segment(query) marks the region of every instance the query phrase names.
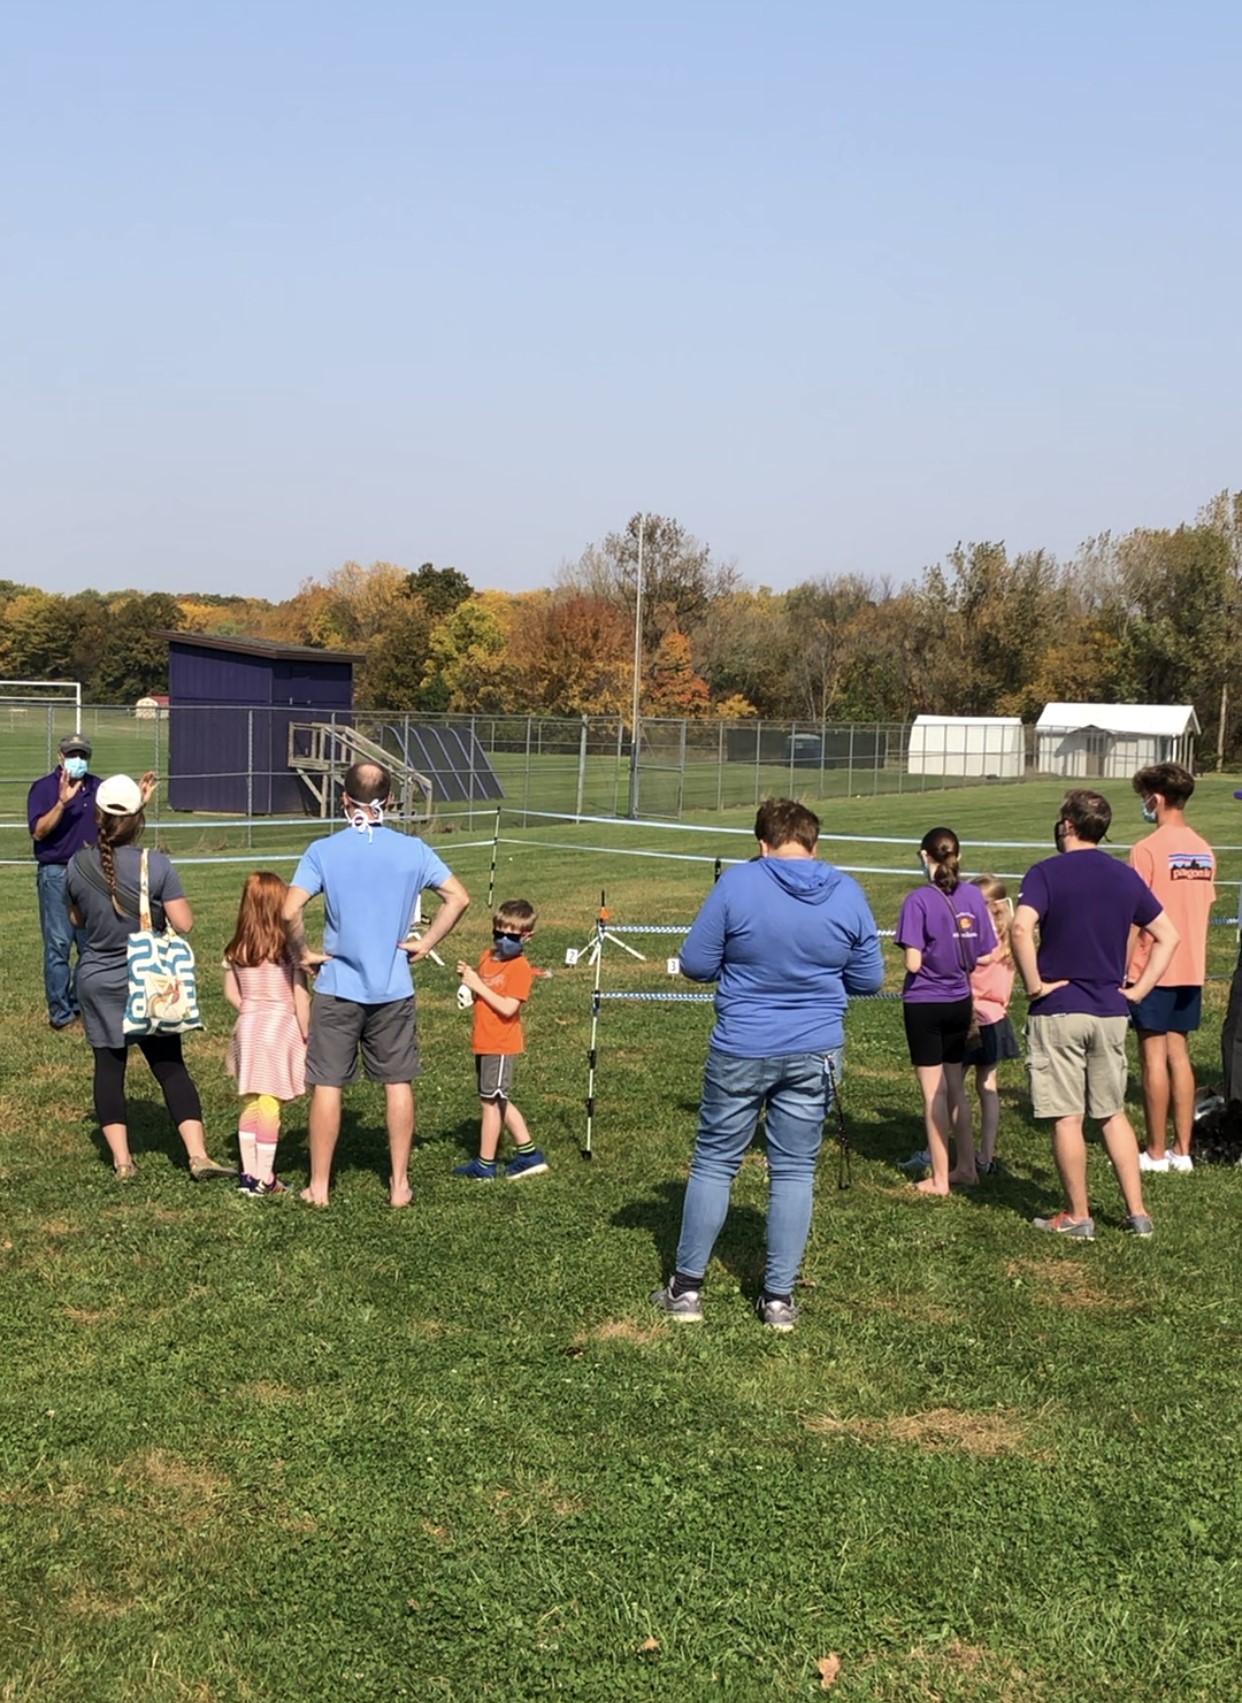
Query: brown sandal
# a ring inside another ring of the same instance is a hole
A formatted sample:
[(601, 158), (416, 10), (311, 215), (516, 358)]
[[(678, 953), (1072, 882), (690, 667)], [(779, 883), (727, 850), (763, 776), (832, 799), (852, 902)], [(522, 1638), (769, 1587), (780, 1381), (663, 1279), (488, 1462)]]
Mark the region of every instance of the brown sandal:
[(218, 1163), (205, 1154), (190, 1158), (189, 1167), (191, 1178), (197, 1182), (226, 1178), (234, 1179), (238, 1176), (234, 1167)]

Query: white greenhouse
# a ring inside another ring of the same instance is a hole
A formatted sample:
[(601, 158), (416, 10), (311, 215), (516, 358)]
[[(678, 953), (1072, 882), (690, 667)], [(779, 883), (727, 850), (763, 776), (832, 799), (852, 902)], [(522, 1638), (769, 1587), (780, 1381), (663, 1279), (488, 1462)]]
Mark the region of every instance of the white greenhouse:
[(1047, 703), (1036, 724), (1036, 766), (1039, 771), (1076, 779), (1129, 779), (1139, 770), (1154, 763), (1175, 762), (1193, 771), (1195, 738), (1201, 731), (1193, 706), (1061, 703)]
[(916, 717), (910, 729), (907, 753), (907, 772), (912, 775), (972, 776), (993, 779), (1019, 779), (1024, 773), (1024, 739), (1021, 719), (1002, 717), (954, 717), (923, 714)]

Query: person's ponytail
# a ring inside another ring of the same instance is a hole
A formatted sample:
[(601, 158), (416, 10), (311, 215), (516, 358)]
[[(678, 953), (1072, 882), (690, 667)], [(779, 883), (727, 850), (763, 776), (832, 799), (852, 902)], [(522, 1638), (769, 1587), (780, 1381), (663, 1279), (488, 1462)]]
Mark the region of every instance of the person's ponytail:
[(925, 834), (920, 847), (927, 855), (932, 865), (931, 877), (935, 885), (947, 896), (952, 895), (961, 883), (960, 866), (960, 843), (955, 833), (947, 827), (937, 827)]

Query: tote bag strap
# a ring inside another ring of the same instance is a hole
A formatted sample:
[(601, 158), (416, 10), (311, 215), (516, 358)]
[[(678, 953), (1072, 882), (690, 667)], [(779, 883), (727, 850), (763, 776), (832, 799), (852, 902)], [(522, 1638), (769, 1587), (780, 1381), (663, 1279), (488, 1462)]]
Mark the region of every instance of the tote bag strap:
[(149, 854), (147, 848), (143, 848), (140, 858), (139, 915), (140, 929), (147, 932), (152, 931), (152, 920), (150, 908), (149, 883)]

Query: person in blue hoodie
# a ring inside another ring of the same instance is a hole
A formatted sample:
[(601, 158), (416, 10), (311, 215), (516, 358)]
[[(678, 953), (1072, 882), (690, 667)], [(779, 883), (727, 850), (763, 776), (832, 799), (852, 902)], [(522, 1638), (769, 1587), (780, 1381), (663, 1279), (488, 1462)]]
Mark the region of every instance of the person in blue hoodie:
[(769, 1191), (766, 1271), (757, 1311), (763, 1324), (780, 1331), (792, 1330), (798, 1314), (792, 1296), (810, 1227), (814, 1180), (824, 1124), (841, 1067), (848, 996), (876, 993), (883, 983), (883, 968), (877, 927), (862, 890), (852, 878), (816, 857), (820, 822), (810, 810), (790, 799), (769, 799), (761, 805), (754, 824), (761, 855), (724, 873), (703, 906), (680, 951), (681, 972), (693, 981), (718, 983), (696, 1140), (673, 1275), (650, 1299), (678, 1322), (701, 1322), (702, 1287), (713, 1248), (728, 1211), (731, 1188), (762, 1111), (766, 1114)]

